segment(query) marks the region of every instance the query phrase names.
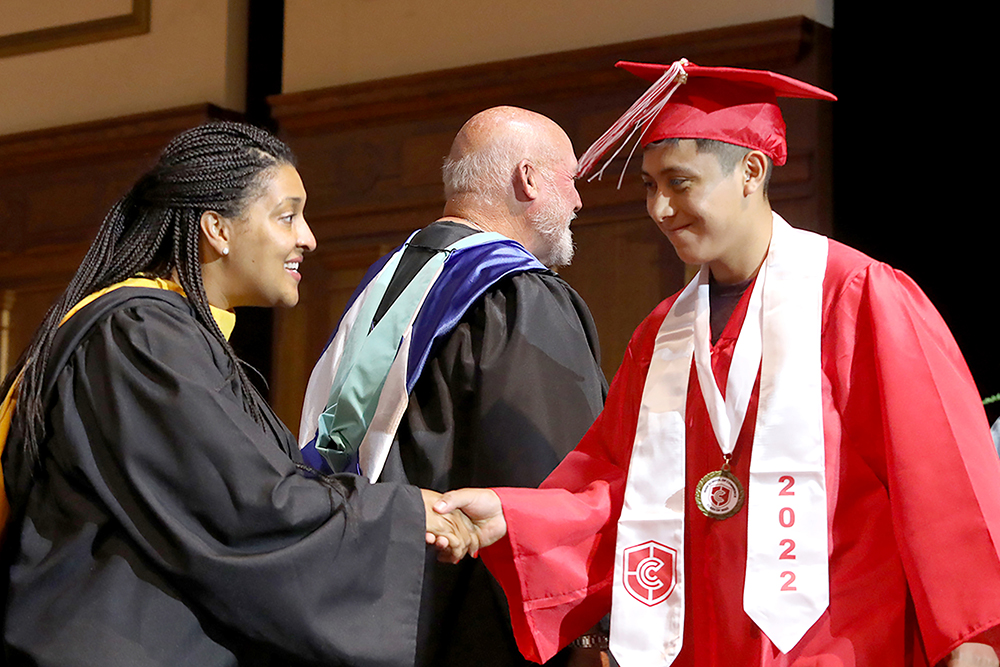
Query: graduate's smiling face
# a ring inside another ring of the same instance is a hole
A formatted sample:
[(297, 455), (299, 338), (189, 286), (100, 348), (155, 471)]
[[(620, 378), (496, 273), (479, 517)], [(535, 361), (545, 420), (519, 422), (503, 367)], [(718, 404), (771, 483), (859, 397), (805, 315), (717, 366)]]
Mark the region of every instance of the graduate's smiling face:
[(642, 174), (648, 214), (670, 241), (681, 260), (689, 264), (709, 264), (717, 278), (726, 273), (725, 267), (738, 262), (749, 244), (750, 225), (746, 222), (748, 202), (746, 193), (743, 163), (729, 173), (725, 173), (717, 156), (706, 151), (699, 152), (695, 140), (683, 139), (674, 143), (651, 144), (644, 150)]
[(212, 305), (225, 308), (240, 306), (294, 306), (299, 300), (298, 286), (301, 279), (300, 266), (305, 254), (315, 249), (316, 241), (304, 217), (306, 194), (301, 178), (294, 166), (284, 164), (268, 169), (262, 193), (250, 202), (237, 219), (218, 218), (218, 235), (206, 234), (214, 252), (208, 267), (203, 263), (206, 292)]

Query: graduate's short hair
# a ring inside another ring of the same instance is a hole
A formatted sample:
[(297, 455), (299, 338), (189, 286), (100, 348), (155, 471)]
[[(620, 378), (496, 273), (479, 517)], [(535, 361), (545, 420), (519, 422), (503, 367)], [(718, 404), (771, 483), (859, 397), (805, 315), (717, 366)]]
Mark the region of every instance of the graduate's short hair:
[(212, 316), (203, 284), (200, 259), (200, 218), (205, 211), (214, 211), (225, 217), (239, 218), (249, 203), (262, 194), (275, 168), (295, 161), (289, 147), (264, 129), (236, 122), (213, 122), (182, 132), (166, 146), (155, 165), (111, 208), (71, 282), (47, 314), (28, 347), (0, 387), (0, 397), (5, 396), (18, 374), (23, 372), (18, 392), (15, 416), (22, 424), (23, 462), (33, 469), (44, 434), (45, 420), (42, 386), (53, 340), (60, 321), (71, 308), (89, 294), (136, 275), (171, 277), (175, 271), (199, 322), (217, 339), (230, 358), (243, 393), (244, 406), (260, 424), (263, 419), (252, 387), (232, 349)]
[[(695, 138), (697, 152), (702, 153), (708, 153), (714, 155), (717, 159), (723, 174), (728, 174), (735, 170), (740, 162), (752, 149), (734, 144), (711, 139)], [(773, 163), (770, 157), (766, 157), (766, 172), (763, 187), (763, 193), (767, 197), (769, 184), (773, 170)], [(644, 148), (652, 148), (670, 145), (675, 147), (681, 139), (677, 138), (664, 138), (648, 144)]]

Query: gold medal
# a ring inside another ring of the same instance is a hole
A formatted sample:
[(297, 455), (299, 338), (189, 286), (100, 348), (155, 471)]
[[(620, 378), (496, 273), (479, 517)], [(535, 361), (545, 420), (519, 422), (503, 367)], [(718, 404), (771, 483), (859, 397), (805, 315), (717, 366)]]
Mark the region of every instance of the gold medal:
[(697, 506), (706, 516), (719, 520), (723, 520), (733, 516), (738, 513), (744, 504), (745, 496), (743, 487), (739, 479), (728, 470), (728, 465), (724, 465), (723, 469), (708, 473), (698, 482), (695, 492), (695, 498)]

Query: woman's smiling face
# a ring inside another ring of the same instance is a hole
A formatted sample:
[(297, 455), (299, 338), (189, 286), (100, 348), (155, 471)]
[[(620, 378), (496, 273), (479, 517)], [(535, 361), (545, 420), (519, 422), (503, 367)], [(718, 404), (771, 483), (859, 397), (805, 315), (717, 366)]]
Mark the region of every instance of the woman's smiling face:
[(230, 221), (229, 251), (223, 260), (225, 267), (226, 296), (229, 306), (294, 306), (299, 300), (298, 285), (301, 278), (299, 266), (305, 254), (315, 249), (316, 241), (304, 217), (306, 194), (301, 178), (294, 166), (283, 164), (271, 169), (262, 194), (250, 202), (240, 219)]

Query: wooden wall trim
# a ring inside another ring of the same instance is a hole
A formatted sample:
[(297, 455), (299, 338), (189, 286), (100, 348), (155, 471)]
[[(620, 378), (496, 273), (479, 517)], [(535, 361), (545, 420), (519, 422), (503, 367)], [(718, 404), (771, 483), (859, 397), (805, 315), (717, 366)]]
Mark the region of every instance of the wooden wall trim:
[(99, 159), (104, 160), (160, 150), (173, 136), (186, 129), (211, 119), (241, 119), (241, 114), (205, 103), (169, 109), (0, 136), (0, 174), (19, 171), (25, 168), (46, 165), (50, 168), (59, 164)]
[(738, 65), (749, 67), (777, 67), (797, 63), (812, 48), (817, 24), (804, 17), (790, 17), (744, 26), (729, 27), (483, 64), (314, 90), (277, 95), (269, 98), (274, 116), (285, 131), (296, 134), (334, 125), (344, 128), (377, 125), (397, 117), (422, 118), (457, 109), (483, 108), (499, 104), (525, 104), (538, 98), (549, 101), (635, 87), (629, 78), (610, 66), (618, 59), (658, 62), (670, 62), (684, 56), (701, 65)]

